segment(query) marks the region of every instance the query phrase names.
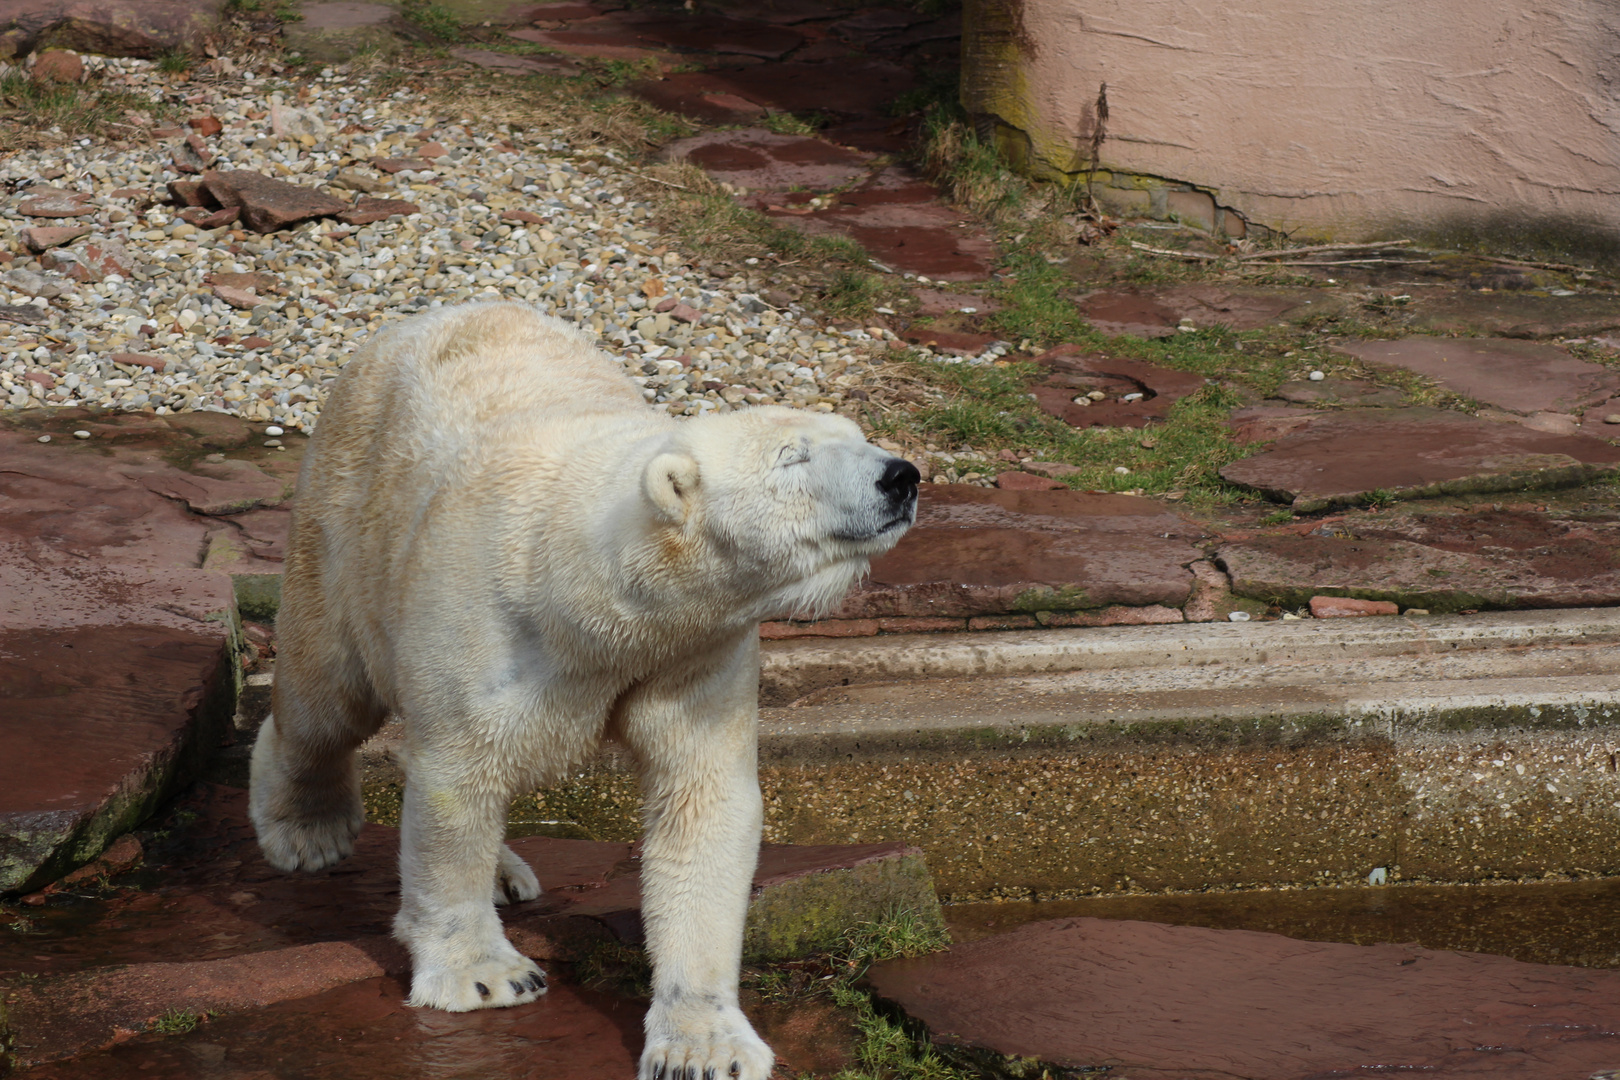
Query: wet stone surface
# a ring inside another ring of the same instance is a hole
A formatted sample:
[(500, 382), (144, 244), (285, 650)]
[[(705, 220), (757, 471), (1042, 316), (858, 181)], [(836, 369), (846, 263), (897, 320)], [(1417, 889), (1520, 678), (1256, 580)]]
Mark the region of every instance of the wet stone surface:
[(1575, 296), (1557, 297), (1529, 291), (1505, 291), (1489, 292), (1459, 289), (1421, 298), (1411, 324), (1418, 328), (1445, 333), (1523, 338), (1543, 338), (1579, 336), (1620, 328), (1620, 298), (1609, 296)]
[(1165, 419), (1174, 403), (1206, 386), (1204, 377), (1143, 362), (1108, 357), (1087, 352), (1076, 346), (1061, 346), (1035, 359), (1053, 372), (1052, 376), (1030, 388), (1041, 409), (1075, 427), (1142, 427), (1152, 421)]
[(1165, 337), (1177, 333), (1184, 320), (1196, 327), (1224, 326), (1240, 331), (1335, 314), (1344, 308), (1344, 300), (1325, 290), (1245, 287), (1216, 284), (1198, 284), (1151, 289), (1099, 290), (1080, 298), (1079, 310), (1097, 330), (1107, 334), (1128, 334), (1147, 338)]
[(1375, 490), (1406, 499), (1449, 493), (1530, 490), (1571, 486), (1608, 474), (1620, 467), (1620, 447), (1584, 436), (1557, 435), (1441, 410), (1415, 409), (1361, 409), (1315, 416), (1299, 429), (1278, 439), (1270, 449), (1221, 468), (1222, 478), (1305, 512), (1357, 502)]
[(1470, 512), (1417, 514), (1358, 520), (1353, 529), (1325, 526), (1308, 535), (1257, 536), (1222, 545), (1216, 555), (1238, 594), (1297, 605), (1324, 591), (1362, 599), (1387, 600), (1440, 612), (1494, 608), (1607, 606), (1620, 603), (1620, 521), (1612, 514), (1549, 515), (1531, 510), (1484, 509)]
[(1011, 933), (957, 946), (944, 955), (877, 964), (869, 976), (879, 995), (926, 1025), (936, 1043), (1075, 1069), (1121, 1068), (1133, 1076), (1207, 1080), (1234, 1075), (1266, 1080), (1397, 1070), (1438, 1077), (1591, 1076), (1620, 1062), (1620, 972), (1526, 964), (1500, 957), (1438, 952), (1411, 945), (1362, 946), (1305, 942), (1272, 934), (1078, 918), (1034, 923)]
[(926, 485), (921, 489), (917, 523), (894, 550), (873, 562), (871, 574), (830, 617), (842, 619), (906, 616), (966, 617), (1006, 613), (1063, 612), (1120, 605), (1180, 607), (1190, 595), (1193, 574), (1186, 567), (1202, 555), (1191, 541), (1201, 535), (1200, 529), (1150, 500), (1122, 495), (1060, 491), (991, 490), (963, 485)]

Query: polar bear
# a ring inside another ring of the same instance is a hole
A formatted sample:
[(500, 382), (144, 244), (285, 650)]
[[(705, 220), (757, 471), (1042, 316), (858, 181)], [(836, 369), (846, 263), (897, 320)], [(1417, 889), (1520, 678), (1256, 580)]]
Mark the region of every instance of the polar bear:
[(355, 750), (391, 714), (406, 726), (400, 868), (402, 901), (393, 929), (413, 957), (410, 1004), (459, 1011), (526, 1003), (545, 991), (545, 974), (506, 940), (494, 905), (536, 898), (536, 875), (501, 842), (512, 796), (561, 776), (610, 737), (633, 751), (645, 799), (643, 914), (654, 977), (640, 1077), (768, 1077), (774, 1060), (736, 1004), (741, 939), (763, 819), (757, 780), (757, 625), (763, 617), (827, 609), (915, 520), (917, 469), (867, 443), (848, 419), (767, 406), (680, 422), (647, 406), (640, 391), (585, 333), (522, 304), (476, 302), (415, 317), (377, 335), (354, 357), (335, 386), (302, 470), (285, 569), (272, 711), (253, 748), (250, 812), (264, 856), (279, 869), (317, 870), (348, 856), (363, 818)]

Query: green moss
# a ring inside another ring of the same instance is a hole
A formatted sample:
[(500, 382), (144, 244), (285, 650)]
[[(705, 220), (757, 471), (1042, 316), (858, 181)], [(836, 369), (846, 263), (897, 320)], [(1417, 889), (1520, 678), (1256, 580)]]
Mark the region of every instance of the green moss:
[(820, 871), (769, 886), (750, 905), (744, 939), (744, 956), (750, 963), (784, 959), (839, 948), (854, 927), (883, 922), (885, 915), (899, 908), (912, 912), (908, 923), (918, 935), (943, 935), (943, 919), (925, 859), (919, 854), (873, 861), (853, 868)]
[(1031, 613), (1073, 611), (1102, 606), (1090, 598), (1086, 590), (1079, 585), (1067, 585), (1056, 588), (1038, 585), (1021, 593), (1012, 601), (1011, 608), (1015, 612)]

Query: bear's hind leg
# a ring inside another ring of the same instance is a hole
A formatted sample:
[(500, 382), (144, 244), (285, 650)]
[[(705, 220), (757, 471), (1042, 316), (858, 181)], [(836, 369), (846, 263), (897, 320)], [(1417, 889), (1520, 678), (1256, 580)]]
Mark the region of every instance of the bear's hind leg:
[(357, 664), (339, 673), (292, 648), (283, 652), (272, 690), (272, 713), (259, 730), (251, 760), (250, 813), (265, 860), (278, 869), (314, 871), (332, 865), (352, 853), (354, 841), (365, 819), (355, 750), (380, 727), (386, 713), (366, 687), (355, 686)]
[(498, 850), (496, 871), (494, 879), (493, 902), (498, 906), (537, 899), (543, 891), (534, 872), (525, 861), (503, 843)]

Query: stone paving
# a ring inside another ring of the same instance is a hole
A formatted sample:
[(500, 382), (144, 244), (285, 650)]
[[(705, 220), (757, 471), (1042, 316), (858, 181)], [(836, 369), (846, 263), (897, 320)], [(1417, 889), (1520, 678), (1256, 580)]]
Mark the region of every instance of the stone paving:
[(1156, 1080), (1295, 1080), (1369, 1072), (1415, 1072), (1434, 1077), (1608, 1077), (1620, 1061), (1620, 972), (1530, 964), (1483, 954), (1440, 952), (1406, 944), (1364, 946), (1301, 941), (1273, 934), (1085, 918), (1033, 923), (1016, 931), (958, 946), (941, 955), (879, 964), (869, 975), (879, 995), (925, 1025), (934, 1043), (964, 1049), (986, 1062), (1011, 1058), (1077, 1073), (1099, 1071)]

